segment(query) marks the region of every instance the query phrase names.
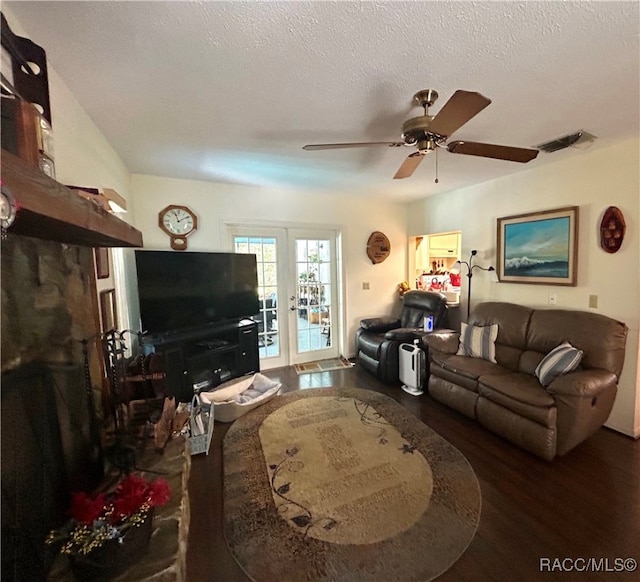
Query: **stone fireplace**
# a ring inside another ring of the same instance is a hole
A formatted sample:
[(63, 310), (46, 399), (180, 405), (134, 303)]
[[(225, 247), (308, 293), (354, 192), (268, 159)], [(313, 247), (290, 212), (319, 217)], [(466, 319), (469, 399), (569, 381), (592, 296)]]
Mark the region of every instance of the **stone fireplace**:
[(2, 559), (2, 578), (18, 580), (45, 579), (53, 556), (47, 555), (43, 542), (48, 531), (65, 521), (70, 490), (94, 488), (103, 477), (99, 430), (102, 375), (97, 340), (96, 299), (92, 248), (18, 236), (9, 236), (2, 244), (1, 271), (2, 311), (1, 360), (2, 364), (1, 415)]

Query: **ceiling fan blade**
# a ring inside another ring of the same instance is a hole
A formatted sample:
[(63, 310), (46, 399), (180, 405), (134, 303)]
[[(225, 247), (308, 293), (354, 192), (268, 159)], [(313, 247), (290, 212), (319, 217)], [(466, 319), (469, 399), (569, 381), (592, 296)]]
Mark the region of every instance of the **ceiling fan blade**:
[(394, 179), (402, 179), (411, 176), (422, 160), (425, 156), (418, 152), (409, 155), (404, 161), (394, 176)]
[(309, 151), (332, 149), (354, 148), (361, 147), (377, 146), (398, 147), (403, 146), (405, 142), (358, 142), (354, 143), (347, 143), (325, 144), (313, 144), (305, 145), (302, 149)]
[(539, 151), (536, 149), (529, 149), (476, 142), (458, 141), (454, 141), (447, 145), (448, 151), (453, 153), (471, 155), (491, 158), (524, 163), (531, 161), (538, 155)]
[(458, 129), (491, 103), (491, 100), (476, 92), (472, 92), (461, 90), (457, 90), (440, 110), (431, 122), (429, 126), (429, 131), (446, 137), (451, 135)]

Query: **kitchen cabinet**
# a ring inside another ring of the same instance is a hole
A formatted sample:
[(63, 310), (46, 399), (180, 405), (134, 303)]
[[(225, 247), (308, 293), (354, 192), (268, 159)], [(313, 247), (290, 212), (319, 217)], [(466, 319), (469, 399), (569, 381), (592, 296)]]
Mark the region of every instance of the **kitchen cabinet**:
[(446, 273), (452, 269), (460, 258), (461, 240), (461, 232), (417, 236), (409, 240), (409, 272), (412, 280), (415, 276), (416, 282), (424, 274)]
[(430, 260), (428, 237), (418, 237), (416, 240), (415, 268), (420, 271), (427, 270), (431, 269)]
[(459, 253), (459, 243), (460, 235), (457, 233), (450, 233), (452, 234), (432, 235), (428, 236), (428, 247), (430, 258), (458, 257)]
[(424, 273), (432, 274), (443, 271), (449, 271), (460, 258), (460, 245), (461, 234), (456, 232), (440, 234), (419, 236), (411, 240), (411, 250), (415, 249), (415, 262), (410, 261), (410, 268), (415, 269), (415, 276), (418, 277)]

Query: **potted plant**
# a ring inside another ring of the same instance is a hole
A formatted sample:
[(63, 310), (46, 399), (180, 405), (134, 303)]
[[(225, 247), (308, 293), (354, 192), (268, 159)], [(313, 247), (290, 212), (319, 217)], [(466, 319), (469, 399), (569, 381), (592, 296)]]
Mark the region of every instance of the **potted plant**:
[(114, 575), (124, 570), (147, 545), (152, 531), (153, 508), (165, 505), (170, 497), (170, 488), (166, 480), (160, 479), (150, 482), (138, 475), (130, 474), (120, 481), (112, 492), (91, 496), (84, 492), (72, 493), (70, 508), (70, 519), (60, 528), (50, 532), (45, 543), (60, 546), (60, 553), (70, 556), (73, 569), (80, 578), (92, 578)]

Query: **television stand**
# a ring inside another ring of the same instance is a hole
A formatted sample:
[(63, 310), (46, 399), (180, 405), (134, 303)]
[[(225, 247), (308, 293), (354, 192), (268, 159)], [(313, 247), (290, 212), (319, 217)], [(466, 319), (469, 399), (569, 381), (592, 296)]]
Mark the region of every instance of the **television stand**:
[(155, 353), (163, 356), (164, 361), (166, 382), (171, 394), (175, 396), (177, 401), (190, 402), (193, 396), (193, 385), (208, 379), (212, 387), (229, 380), (260, 371), (259, 364), (258, 337), (257, 323), (250, 319), (242, 319), (238, 321), (230, 321), (145, 336), (142, 341), (142, 349), (146, 354)]
[(228, 341), (220, 339), (214, 339), (212, 340), (198, 342), (197, 346), (198, 345), (204, 347), (208, 349), (214, 349), (224, 347), (230, 344)]

